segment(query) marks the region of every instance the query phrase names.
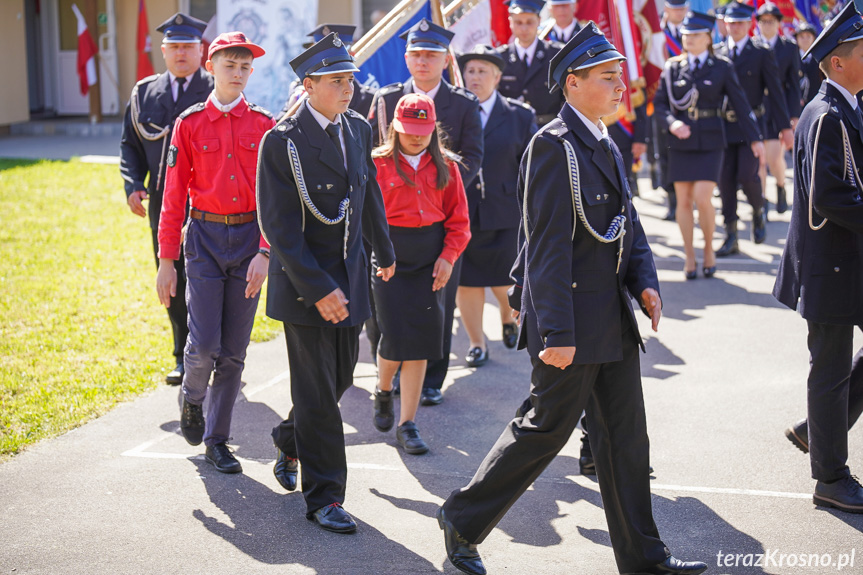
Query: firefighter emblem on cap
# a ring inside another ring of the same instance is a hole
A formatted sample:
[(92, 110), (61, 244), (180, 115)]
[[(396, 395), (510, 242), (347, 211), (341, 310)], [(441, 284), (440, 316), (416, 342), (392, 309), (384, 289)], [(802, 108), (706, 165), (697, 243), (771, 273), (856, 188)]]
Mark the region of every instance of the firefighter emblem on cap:
[(419, 29), (424, 32), (429, 30), (429, 26), (427, 21), (423, 20), (422, 20), (419, 25)]
[(333, 46), (337, 48), (341, 47), (342, 43), (338, 35), (338, 33), (334, 33)]

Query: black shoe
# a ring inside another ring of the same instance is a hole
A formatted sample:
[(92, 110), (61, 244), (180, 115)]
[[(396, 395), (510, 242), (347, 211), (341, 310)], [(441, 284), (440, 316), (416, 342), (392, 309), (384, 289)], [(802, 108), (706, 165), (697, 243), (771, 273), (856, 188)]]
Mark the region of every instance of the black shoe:
[(398, 427), (396, 435), (397, 440), (401, 446), (408, 454), (417, 455), (423, 454), (429, 451), (429, 447), (423, 440), (420, 435), (415, 423), (412, 421), (408, 421)]
[(764, 243), (766, 239), (766, 225), (767, 219), (766, 215), (767, 211), (766, 209), (762, 209), (753, 211), (753, 219), (751, 233), (751, 239), (756, 244)]
[(676, 221), (676, 211), (677, 203), (676, 192), (672, 191), (668, 193), (668, 211), (663, 219), (666, 221)]
[(714, 277), (715, 274), (717, 269), (716, 265), (708, 267), (706, 266), (702, 268), (702, 272), (704, 277), (706, 278), (710, 278)]
[(821, 481), (817, 481), (814, 495), (813, 496), (813, 503), (818, 506), (829, 507), (835, 508), (846, 512), (859, 514), (863, 513), (863, 488), (856, 476), (849, 476), (831, 483), (826, 483)]
[(374, 393), (374, 406), (373, 425), (378, 431), (385, 432), (389, 431), (394, 426), (393, 392), (380, 390), (376, 387)]
[(479, 347), (472, 347), (469, 351), (465, 359), (468, 367), (478, 367), (484, 365), (488, 361), (489, 357), (488, 349), (483, 350)]
[(166, 383), (169, 385), (178, 385), (182, 384), (184, 373), (184, 365), (182, 361), (177, 364), (175, 368), (166, 375)]
[(808, 436), (808, 421), (804, 419), (786, 430), (785, 435), (792, 444), (804, 453), (809, 453)]
[(461, 571), (473, 575), (486, 575), (486, 571), (479, 555), (476, 549), (476, 545), (471, 544), (461, 536), (452, 524), (446, 519), (443, 509), (439, 508), (436, 515), (440, 528), (444, 531), (445, 545), (448, 558), (452, 565)]
[(224, 473), (238, 473), (242, 471), (241, 464), (234, 456), (228, 447), (223, 443), (219, 443), (207, 447), (205, 453), (205, 460), (214, 465), (217, 471)]
[(503, 342), (506, 348), (511, 349), (515, 348), (518, 342), (518, 327), (516, 323), (509, 323), (507, 324), (503, 324)]
[(190, 445), (197, 446), (202, 442), (205, 429), (205, 421), (202, 406), (189, 403), (184, 396), (181, 414), (180, 428), (182, 435)]
[(340, 503), (333, 503), (306, 515), (308, 519), (315, 522), (322, 528), (328, 531), (343, 534), (355, 533), (357, 525), (353, 518), (343, 509)]
[(432, 406), (441, 404), (443, 401), (443, 396), (440, 389), (432, 388), (422, 388), (420, 404), (424, 406)]
[(707, 570), (708, 566), (706, 563), (695, 561), (681, 561), (670, 555), (665, 561), (647, 569), (637, 572), (641, 575), (665, 575), (669, 574), (684, 575), (698, 575)]
[(281, 486), (288, 491), (293, 491), (297, 488), (298, 466), (298, 459), (286, 456), (281, 450), (277, 449), (277, 457), (273, 472), (275, 477)]
[(596, 476), (596, 470), (594, 460), (591, 455), (584, 455), (579, 458), (580, 471), (582, 475)]
[(715, 253), (716, 257), (725, 257), (739, 253), (738, 240), (738, 222), (736, 220), (726, 225), (726, 238), (720, 248)]
[(787, 212), (788, 206), (787, 199), (785, 189), (784, 187), (777, 187), (777, 193), (776, 212), (780, 214)]
[(695, 280), (697, 277), (697, 272), (696, 270), (692, 270), (690, 271), (684, 270), (685, 279), (688, 280)]

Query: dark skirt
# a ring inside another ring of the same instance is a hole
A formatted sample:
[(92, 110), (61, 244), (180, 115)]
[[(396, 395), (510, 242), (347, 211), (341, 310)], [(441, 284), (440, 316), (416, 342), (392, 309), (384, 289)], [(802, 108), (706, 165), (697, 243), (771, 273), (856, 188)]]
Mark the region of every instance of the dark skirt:
[(724, 149), (704, 151), (685, 151), (673, 149), (668, 149), (668, 174), (665, 179), (671, 182), (706, 181), (718, 182), (723, 162)]
[(510, 277), (510, 271), (517, 256), (518, 228), (482, 231), (471, 227), (471, 238), (462, 256), (462, 269), (459, 285), (467, 287), (479, 287), (508, 286), (513, 283)]
[(372, 275), (372, 293), (381, 337), (378, 352), (382, 358), (393, 361), (430, 360), (441, 359), (443, 354), (444, 310), (444, 290), (432, 291), (434, 266), (443, 248), (445, 232), (441, 222), (418, 228), (410, 228), (390, 226), (389, 233), (396, 256), (396, 270), (394, 276), (387, 282), (376, 276)]

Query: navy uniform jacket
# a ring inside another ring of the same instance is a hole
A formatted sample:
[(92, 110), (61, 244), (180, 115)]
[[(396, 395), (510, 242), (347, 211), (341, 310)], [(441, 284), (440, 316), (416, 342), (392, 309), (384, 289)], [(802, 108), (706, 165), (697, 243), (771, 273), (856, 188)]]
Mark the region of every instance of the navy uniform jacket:
[[(619, 151), (611, 144), (617, 160), (612, 168), (601, 145), (571, 108), (566, 104), (557, 118), (542, 128), (534, 141), (527, 193), (526, 216), (529, 241), (523, 245), (524, 287), (522, 294), (520, 348), (526, 347), (534, 359), (546, 347), (576, 346), (574, 364), (605, 363), (622, 360), (623, 321), (629, 321), (636, 337), (640, 338), (629, 295), (640, 299), (645, 288), (660, 289), (652, 253), (634, 206)], [(620, 270), (616, 273), (619, 242), (604, 244), (593, 238), (579, 220), (573, 240), (573, 202), (567, 183), (569, 176), (563, 139), (573, 144), (579, 168), (585, 216), (599, 234), (604, 234), (614, 216), (624, 209), (626, 234)], [(519, 192), (523, 197), (527, 153), (520, 169)]]
[[(766, 111), (770, 112), (775, 130), (790, 129), (790, 121), (776, 60), (768, 46), (759, 39), (753, 37), (747, 41), (742, 51), (733, 62), (735, 71), (750, 106), (757, 118), (760, 133), (764, 136), (767, 132)], [(727, 143), (752, 142), (742, 128), (738, 113), (736, 122), (726, 122)], [(729, 58), (728, 43), (714, 45), (716, 54)]]
[[(447, 135), (446, 147), (461, 157), (459, 168), (463, 183), (472, 181), (481, 167), (483, 158), (483, 140), (478, 98), (464, 88), (454, 86), (443, 80), (434, 99), (437, 120)], [(386, 117), (386, 128), (392, 121), (397, 102), (404, 94), (413, 93), (413, 80), (409, 78), (408, 82), (391, 84), (382, 88), (375, 94), (369, 114), (369, 120), (373, 129), (374, 145), (380, 145), (380, 136), (378, 112), (380, 107), (379, 100), (383, 99)]]
[[(801, 98), (799, 80), (801, 65), (801, 60), (798, 47), (794, 41), (780, 36), (776, 42), (773, 51), (777, 63), (780, 82), (789, 118), (798, 118), (802, 110), (800, 102)], [(773, 113), (772, 108), (768, 108), (768, 121), (773, 121)]]
[(554, 27), (550, 30), (545, 39), (550, 42), (559, 44), (563, 45), (576, 34), (581, 30), (581, 26), (577, 21), (574, 27), (568, 38), (562, 38), (558, 37), (556, 29)]
[(525, 73), (513, 40), (507, 45), (499, 47), (498, 51), (506, 62), (499, 85), (498, 90), (504, 96), (523, 101), (533, 108), (537, 116), (538, 123), (545, 124), (559, 112), (564, 101), (561, 89), (549, 94), (548, 77), (548, 72), (550, 61), (561, 48), (561, 45), (544, 40), (539, 40), (530, 65)]
[(681, 120), (691, 126), (691, 136), (683, 141), (668, 134), (668, 148), (687, 151), (706, 151), (726, 148), (726, 131), (729, 124), (720, 116), (704, 117), (694, 121), (687, 112), (674, 109), (670, 104), (667, 86), (667, 78), (675, 99), (681, 99), (695, 82), (699, 93), (697, 110), (721, 110), (726, 96), (738, 119), (735, 125), (737, 130), (743, 129), (743, 140), (751, 142), (762, 140), (762, 133), (751, 114), (751, 109), (732, 65), (728, 59), (720, 56), (708, 56), (704, 64), (693, 76), (686, 54), (670, 59), (666, 62), (654, 100), (655, 119), (667, 131), (675, 120)]
[(811, 54), (801, 61), (800, 77), (799, 81), (801, 94), (801, 105), (804, 106), (814, 99), (823, 80), (823, 76), (818, 66), (818, 63)]
[(481, 173), (465, 187), (472, 227), (484, 230), (514, 229), (519, 226), (521, 210), (516, 194), (519, 163), (530, 139), (537, 130), (534, 113), (530, 107), (518, 101), (506, 98), (498, 94), (483, 132), (485, 148)]
[[(260, 227), (271, 246), (267, 304), (267, 315), (285, 323), (322, 327), (334, 327), (321, 317), (314, 304), (339, 287), (348, 299), (349, 317), (335, 327), (358, 326), (370, 317), (368, 263), (361, 238), (364, 234), (372, 245), (382, 268), (394, 264), (395, 258), (389, 235), (382, 195), (376, 180), (376, 169), (371, 158), (371, 130), (365, 119), (351, 110), (342, 115), (348, 171), (336, 148), (304, 103), (295, 115), (282, 121), (264, 136), (258, 164), (257, 198)], [(289, 139), (296, 145), (306, 188), (312, 202), (325, 217), (334, 218), (338, 215), (339, 204), (347, 195), (350, 199), (350, 229), (346, 260), (344, 256), (344, 222), (330, 226), (318, 220), (300, 199), (288, 151)]]
[[(354, 87), (354, 92), (351, 100), (348, 107), (364, 117), (367, 117), (370, 109), (371, 103), (375, 90), (367, 87), (354, 79), (353, 83)], [(279, 119), (284, 116), (294, 104), (299, 96), (302, 85), (298, 78), (291, 83), (289, 90), (289, 96), (284, 106), (276, 118)]]
[[(863, 124), (842, 94), (833, 86), (824, 82), (816, 96), (804, 109), (796, 128), (794, 148), (794, 201), (785, 249), (780, 264), (773, 294), (780, 302), (799, 313), (807, 320), (820, 323), (863, 326), (863, 202), (859, 185), (853, 185), (848, 177), (843, 177), (845, 166), (840, 119), (848, 131), (852, 154), (858, 168), (863, 167)], [(819, 116), (825, 114), (818, 143), (814, 185), (810, 191), (815, 137)], [(814, 232), (809, 225), (810, 192), (814, 203), (813, 223), (816, 227), (826, 218), (823, 228)], [(860, 171), (853, 176), (859, 183)]]
[[(120, 170), (125, 183), (125, 190), (127, 197), (137, 190), (146, 190), (150, 197), (148, 211), (152, 228), (157, 230), (164, 186), (165, 161), (171, 136), (170, 129), (163, 138), (152, 141), (142, 137), (133, 125), (130, 102), (126, 107), (120, 146)], [(170, 77), (167, 73), (154, 75), (143, 79), (136, 84), (139, 105), (138, 122), (149, 132), (156, 133), (167, 127), (172, 128), (177, 117), (190, 106), (205, 101), (213, 89), (213, 77), (200, 67), (190, 78), (179, 101), (174, 103), (170, 82)], [(143, 181), (150, 175), (146, 187)]]

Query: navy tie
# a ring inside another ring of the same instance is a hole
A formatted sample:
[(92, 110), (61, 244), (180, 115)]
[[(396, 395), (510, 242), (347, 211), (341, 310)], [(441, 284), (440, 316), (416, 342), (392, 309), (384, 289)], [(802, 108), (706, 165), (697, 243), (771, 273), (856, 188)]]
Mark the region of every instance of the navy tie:
[(340, 135), (340, 124), (330, 123), (325, 130), (338, 151), (339, 156), (344, 164), (344, 155), (343, 155), (341, 143), (339, 135)]
[(179, 102), (184, 94), (185, 90), (184, 89), (184, 85), (187, 80), (185, 77), (176, 77), (177, 87), (177, 97), (175, 102)]

